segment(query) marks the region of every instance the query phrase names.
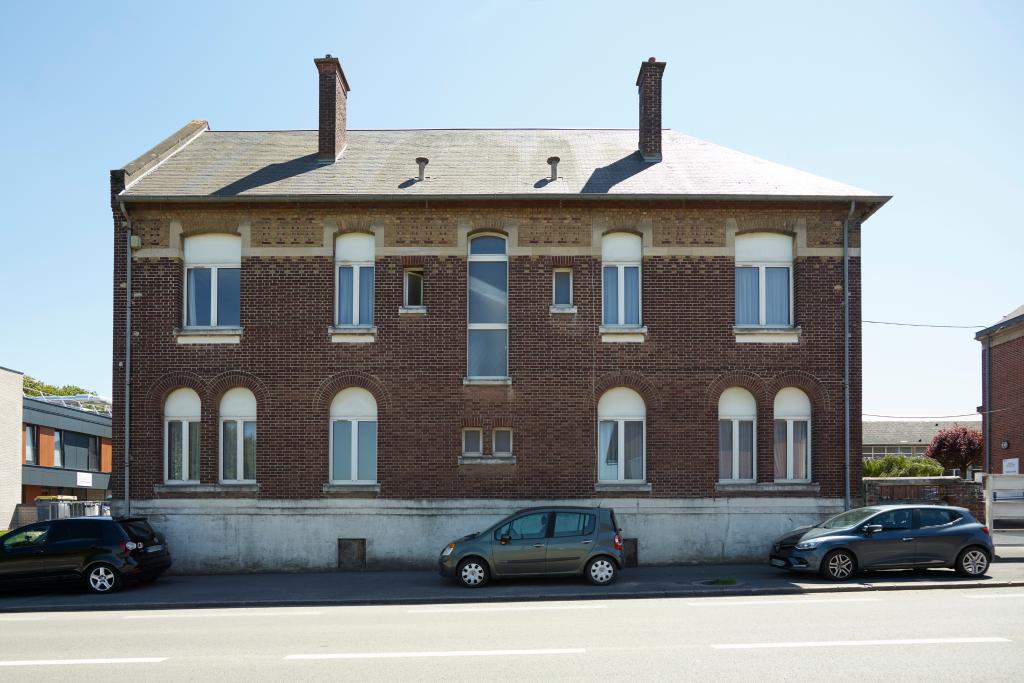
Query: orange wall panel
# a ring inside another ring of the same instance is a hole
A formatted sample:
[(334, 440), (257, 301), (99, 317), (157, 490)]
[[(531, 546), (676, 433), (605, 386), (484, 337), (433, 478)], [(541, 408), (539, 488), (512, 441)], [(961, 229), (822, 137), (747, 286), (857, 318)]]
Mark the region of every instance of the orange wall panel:
[(29, 504), (34, 504), (36, 497), (46, 495), (46, 490), (44, 487), (31, 485), (22, 485), (22, 503)]
[(50, 467), (54, 466), (54, 430), (51, 428), (39, 426), (37, 430), (38, 434), (38, 464), (41, 466)]
[(110, 439), (101, 438), (101, 453), (100, 472), (109, 473), (112, 471), (112, 447)]

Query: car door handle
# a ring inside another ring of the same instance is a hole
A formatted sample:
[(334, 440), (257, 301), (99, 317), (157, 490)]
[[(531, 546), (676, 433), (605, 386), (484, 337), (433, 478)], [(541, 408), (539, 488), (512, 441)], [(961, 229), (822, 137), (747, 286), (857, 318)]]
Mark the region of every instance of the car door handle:
[(581, 544), (592, 544), (593, 542), (593, 540), (585, 540), (581, 541)]
[(901, 539), (902, 541), (907, 542), (915, 540), (914, 538), (910, 537), (905, 537)]
[(536, 548), (541, 548), (545, 547), (544, 544), (540, 543), (542, 544), (535, 544), (531, 547)]

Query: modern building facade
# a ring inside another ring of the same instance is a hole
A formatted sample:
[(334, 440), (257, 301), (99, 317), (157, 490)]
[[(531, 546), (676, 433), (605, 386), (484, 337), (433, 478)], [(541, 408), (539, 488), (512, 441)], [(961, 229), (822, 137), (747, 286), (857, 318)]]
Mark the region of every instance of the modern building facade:
[(1021, 306), (993, 325), (977, 333), (976, 338), (982, 345), (982, 380), (983, 404), (980, 409), (983, 419), (983, 435), (985, 443), (985, 471), (994, 474), (1019, 474), (1024, 454), (1024, 306)]
[(851, 487), (856, 496), (860, 477), (860, 226), (888, 198), (731, 151), (661, 127), (661, 89), (665, 64), (649, 59), (638, 72), (639, 128), (621, 130), (347, 130), (348, 81), (337, 58), (317, 59), (320, 126), (314, 131), (217, 132), (196, 120), (111, 176), (115, 255), (113, 493), (122, 508), (152, 516), (174, 543), (180, 569), (331, 568), (346, 540), (363, 541), (368, 566), (430, 565), (442, 543), (525, 505), (567, 502), (612, 505), (627, 537), (636, 538), (642, 563), (759, 558), (773, 534), (842, 509), (844, 502), (844, 294), (849, 296)]

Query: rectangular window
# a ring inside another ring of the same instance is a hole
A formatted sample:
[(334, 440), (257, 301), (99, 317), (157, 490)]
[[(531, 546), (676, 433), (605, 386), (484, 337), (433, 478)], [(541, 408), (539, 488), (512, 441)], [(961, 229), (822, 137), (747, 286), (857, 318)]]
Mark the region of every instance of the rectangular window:
[(608, 326), (641, 326), (641, 277), (639, 265), (605, 265), (603, 269), (603, 325)]
[(552, 537), (565, 537), (588, 536), (593, 534), (596, 525), (596, 520), (595, 515), (585, 513), (563, 512), (556, 512), (555, 521)]
[[(504, 250), (504, 240), (488, 237), (483, 237), (472, 240), (468, 268), (468, 331), (467, 344), (468, 376), (472, 378), (504, 378), (508, 376), (508, 266)], [(491, 253), (500, 247), (501, 254)], [(483, 241), (497, 240), (493, 244)]]
[(377, 429), (377, 420), (336, 419), (332, 421), (331, 442), (331, 481), (339, 483), (363, 483), (368, 484), (376, 482), (377, 472), (377, 453), (376, 449)]
[(25, 441), (25, 460), (26, 464), (37, 464), (38, 460), (37, 447), (37, 428), (33, 425), (24, 425)]
[(599, 479), (603, 481), (643, 481), (645, 476), (644, 469), (644, 422), (640, 420), (600, 420), (599, 425)]
[(94, 436), (89, 437), (88, 452), (88, 470), (97, 472), (100, 471), (100, 457), (99, 438)]
[(787, 327), (792, 325), (792, 311), (791, 295), (792, 287), (790, 266), (757, 266), (737, 266), (735, 270), (736, 325), (745, 326), (764, 326)]
[(759, 314), (759, 269), (755, 267), (736, 267), (736, 325), (758, 325), (760, 321)]
[(256, 421), (245, 421), (243, 424), (243, 479), (252, 481), (256, 480), (255, 469), (256, 441)]
[(477, 428), (463, 429), (462, 435), (463, 439), (463, 454), (467, 456), (482, 456), (482, 430)]
[[(805, 481), (810, 479), (809, 465), (810, 447), (809, 438), (810, 424), (808, 420), (776, 419), (774, 423), (774, 475), (776, 480), (786, 480)], [(868, 447), (867, 452), (872, 452)]]
[(568, 307), (572, 305), (572, 269), (556, 269), (553, 273), (553, 305)]
[(199, 482), (200, 452), (200, 425), (199, 421), (174, 420), (167, 420), (165, 430), (165, 437), (166, 479), (170, 482)]
[(221, 425), (221, 480), (227, 482), (255, 482), (256, 426), (256, 422), (251, 420), (223, 419)]
[(501, 428), (493, 430), (493, 454), (496, 456), (502, 456), (507, 457), (512, 455), (512, 429)]
[(240, 323), (240, 269), (236, 267), (188, 267), (186, 273), (186, 327), (238, 327)]
[(61, 430), (54, 430), (54, 446), (53, 463), (54, 467), (63, 467), (63, 458), (62, 435)]
[(618, 447), (619, 443), (618, 432), (618, 421), (605, 420), (600, 422), (599, 427), (599, 479), (603, 481), (615, 481), (618, 477)]
[(406, 269), (404, 272), (404, 294), (403, 305), (408, 308), (419, 308), (424, 307), (423, 298), (423, 271), (419, 269)]
[(720, 481), (753, 481), (755, 477), (754, 467), (755, 455), (754, 421), (741, 419), (724, 419), (719, 421), (719, 449)]
[(240, 268), (216, 268), (217, 275), (216, 314), (216, 326), (235, 327), (240, 326)]
[(373, 265), (343, 265), (338, 267), (337, 284), (337, 326), (372, 326), (374, 313), (374, 273), (375, 269)]
[(233, 420), (227, 420), (222, 423), (222, 479), (225, 481), (234, 481), (239, 479), (238, 474), (237, 443), (238, 445), (238, 423)]
[(733, 470), (733, 427), (732, 420), (719, 420), (719, 444), (720, 480), (730, 480), (734, 479)]
[(770, 326), (788, 326), (790, 322), (790, 285), (789, 281), (790, 267), (765, 267), (766, 308), (765, 312), (766, 324)]

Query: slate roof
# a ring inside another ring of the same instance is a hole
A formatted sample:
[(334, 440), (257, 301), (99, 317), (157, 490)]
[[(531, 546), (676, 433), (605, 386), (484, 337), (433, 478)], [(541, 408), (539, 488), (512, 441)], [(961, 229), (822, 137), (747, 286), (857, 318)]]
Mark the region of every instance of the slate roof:
[(862, 446), (887, 445), (929, 445), (937, 432), (948, 427), (963, 426), (981, 431), (981, 420), (962, 420), (960, 421), (862, 421)]
[(995, 324), (976, 333), (975, 338), (979, 340), (1001, 331), (1014, 328), (1024, 323), (1024, 304), (1003, 317)]
[[(384, 199), (431, 197), (502, 198), (571, 197), (857, 199), (880, 206), (888, 197), (806, 173), (669, 130), (663, 131), (663, 162), (645, 164), (638, 155), (636, 130), (472, 129), (436, 130), (349, 130), (346, 151), (336, 163), (324, 163), (316, 160), (318, 131), (212, 131), (205, 129), (128, 185), (122, 196), (127, 200), (266, 199), (315, 199), (319, 198)], [(558, 180), (549, 183), (547, 157), (559, 156)], [(425, 181), (417, 182), (416, 156), (429, 158)]]

